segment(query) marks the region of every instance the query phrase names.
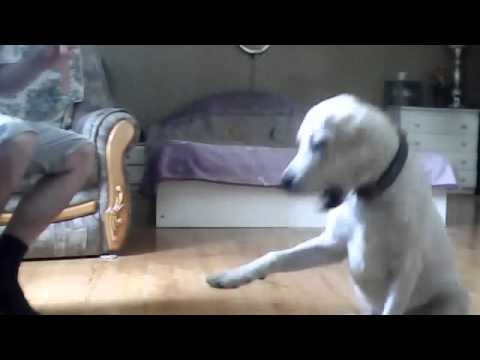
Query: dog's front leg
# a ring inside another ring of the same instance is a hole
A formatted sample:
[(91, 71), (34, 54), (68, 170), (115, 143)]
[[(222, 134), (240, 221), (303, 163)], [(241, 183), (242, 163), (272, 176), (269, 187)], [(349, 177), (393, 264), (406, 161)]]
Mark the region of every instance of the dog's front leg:
[(300, 271), (319, 266), (326, 265), (341, 261), (347, 256), (347, 249), (346, 244), (335, 240), (325, 234), (317, 238), (306, 242), (288, 250), (272, 252), (250, 263), (245, 265), (218, 275), (212, 276), (207, 279), (208, 284), (213, 287), (227, 289), (237, 288), (252, 282), (258, 279), (264, 279), (270, 274)]
[(390, 287), (382, 315), (403, 315), (406, 311), (417, 282), (417, 280), (421, 270), (421, 258), (417, 255), (409, 255), (400, 267), (398, 272), (394, 277), (393, 282)]

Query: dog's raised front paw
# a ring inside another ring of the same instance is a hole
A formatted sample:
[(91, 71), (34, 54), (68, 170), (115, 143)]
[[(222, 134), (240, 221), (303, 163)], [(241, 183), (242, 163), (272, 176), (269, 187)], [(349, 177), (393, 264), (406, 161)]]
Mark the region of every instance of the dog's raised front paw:
[(246, 274), (241, 274), (232, 270), (231, 272), (226, 272), (221, 274), (209, 276), (207, 279), (207, 283), (213, 288), (218, 289), (235, 289), (241, 286), (247, 285), (257, 279), (253, 276), (249, 276)]

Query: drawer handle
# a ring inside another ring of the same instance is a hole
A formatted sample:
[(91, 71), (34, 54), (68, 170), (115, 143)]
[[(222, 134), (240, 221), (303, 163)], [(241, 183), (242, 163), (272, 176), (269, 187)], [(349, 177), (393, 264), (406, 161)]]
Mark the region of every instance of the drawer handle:
[(461, 126), (462, 131), (463, 130), (467, 130), (468, 128), (468, 126), (464, 124)]
[(462, 166), (463, 165), (466, 165), (468, 163), (466, 162), (468, 161), (465, 160), (461, 161)]
[(419, 124), (415, 124), (416, 129), (417, 128), (420, 128), (422, 126)]
[(419, 141), (415, 141), (414, 144), (416, 146), (420, 146), (421, 144), (421, 142)]
[(462, 142), (462, 147), (467, 147), (468, 144), (466, 142)]

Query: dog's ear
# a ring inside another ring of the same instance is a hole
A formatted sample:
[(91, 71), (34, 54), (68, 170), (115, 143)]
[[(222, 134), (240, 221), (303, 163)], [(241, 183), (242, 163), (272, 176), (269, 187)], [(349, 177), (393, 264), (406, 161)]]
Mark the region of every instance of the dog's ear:
[(365, 142), (368, 135), (368, 127), (369, 125), (365, 118), (363, 114), (354, 113), (349, 115), (343, 120), (343, 124), (340, 128), (343, 133), (341, 137), (351, 146), (356, 146), (357, 144), (361, 144)]
[(357, 137), (358, 133), (362, 131), (362, 122), (360, 118), (356, 114), (352, 113), (347, 115), (342, 118), (340, 122), (335, 124), (335, 132), (342, 138), (348, 139), (352, 139), (353, 137)]

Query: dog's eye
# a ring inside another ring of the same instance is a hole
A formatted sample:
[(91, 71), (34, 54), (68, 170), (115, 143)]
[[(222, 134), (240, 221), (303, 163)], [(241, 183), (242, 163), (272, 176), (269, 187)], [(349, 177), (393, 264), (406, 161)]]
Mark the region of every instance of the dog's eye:
[(311, 148), (313, 152), (318, 152), (323, 151), (326, 147), (328, 143), (327, 139), (324, 139), (326, 138), (315, 140), (313, 137), (311, 140)]

